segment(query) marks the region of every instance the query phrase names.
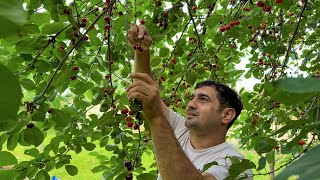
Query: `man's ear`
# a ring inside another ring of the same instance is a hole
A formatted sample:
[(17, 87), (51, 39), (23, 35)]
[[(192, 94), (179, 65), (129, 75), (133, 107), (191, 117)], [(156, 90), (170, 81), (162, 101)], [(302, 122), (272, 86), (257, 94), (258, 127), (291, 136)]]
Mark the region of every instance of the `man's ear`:
[(236, 112), (235, 109), (231, 108), (225, 108), (223, 111), (223, 117), (222, 122), (225, 126), (226, 125), (230, 122), (231, 122), (234, 117), (236, 116)]

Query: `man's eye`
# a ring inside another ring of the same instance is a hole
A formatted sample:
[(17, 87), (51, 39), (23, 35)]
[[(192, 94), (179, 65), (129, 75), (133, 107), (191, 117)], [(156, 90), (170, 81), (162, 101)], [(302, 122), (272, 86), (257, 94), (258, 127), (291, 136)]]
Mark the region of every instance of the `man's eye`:
[(207, 101), (207, 99), (205, 98), (201, 98), (201, 101)]

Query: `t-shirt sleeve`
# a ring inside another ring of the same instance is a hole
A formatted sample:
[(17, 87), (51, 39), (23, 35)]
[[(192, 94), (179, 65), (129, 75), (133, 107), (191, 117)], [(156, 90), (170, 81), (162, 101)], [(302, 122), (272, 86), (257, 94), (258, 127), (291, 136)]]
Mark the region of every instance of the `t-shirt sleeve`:
[(169, 116), (168, 120), (175, 134), (176, 138), (179, 138), (187, 129), (185, 125), (185, 123), (186, 119), (184, 117), (170, 109)]

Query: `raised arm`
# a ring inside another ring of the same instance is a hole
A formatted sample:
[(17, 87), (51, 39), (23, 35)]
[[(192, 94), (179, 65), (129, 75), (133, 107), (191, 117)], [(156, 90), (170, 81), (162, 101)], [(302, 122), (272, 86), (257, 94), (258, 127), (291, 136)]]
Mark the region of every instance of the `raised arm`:
[[(152, 43), (152, 39), (147, 29), (144, 25), (137, 26), (136, 24), (131, 24), (131, 28), (128, 32), (128, 40), (130, 44), (132, 47), (138, 45), (143, 49), (143, 51), (135, 50), (134, 65), (134, 72), (144, 73), (148, 74), (153, 79), (153, 75), (151, 70), (150, 61), (150, 47)], [(168, 119), (170, 110), (169, 109), (163, 102), (161, 106), (164, 113), (167, 119)]]

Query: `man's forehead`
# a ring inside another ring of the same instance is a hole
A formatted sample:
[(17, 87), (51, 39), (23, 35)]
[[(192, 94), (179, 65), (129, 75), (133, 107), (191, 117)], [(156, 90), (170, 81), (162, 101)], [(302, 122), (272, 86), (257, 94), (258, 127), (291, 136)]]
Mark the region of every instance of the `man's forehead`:
[(216, 97), (216, 91), (214, 87), (207, 86), (203, 86), (205, 87), (202, 87), (195, 89), (193, 93), (192, 94), (193, 96), (202, 95), (206, 95), (210, 97)]

